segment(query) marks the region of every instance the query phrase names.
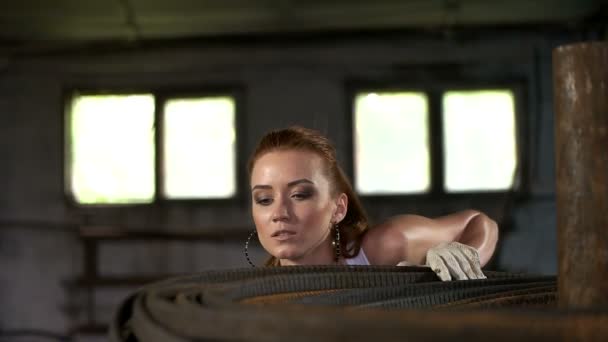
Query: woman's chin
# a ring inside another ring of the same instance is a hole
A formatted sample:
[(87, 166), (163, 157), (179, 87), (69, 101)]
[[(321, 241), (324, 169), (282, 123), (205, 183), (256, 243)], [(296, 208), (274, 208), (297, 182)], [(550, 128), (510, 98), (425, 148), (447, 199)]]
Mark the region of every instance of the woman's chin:
[(277, 251), (272, 255), (279, 259), (292, 260), (296, 259), (300, 256), (298, 252), (299, 251), (297, 251), (293, 249), (284, 249)]

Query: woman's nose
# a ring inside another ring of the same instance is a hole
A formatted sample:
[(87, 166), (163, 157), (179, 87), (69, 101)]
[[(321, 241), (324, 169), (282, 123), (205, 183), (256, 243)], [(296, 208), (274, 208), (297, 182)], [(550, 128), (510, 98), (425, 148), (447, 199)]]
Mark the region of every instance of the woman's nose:
[(288, 205), (281, 200), (278, 200), (275, 208), (272, 214), (272, 221), (275, 222), (281, 221), (285, 221), (289, 220), (290, 215)]

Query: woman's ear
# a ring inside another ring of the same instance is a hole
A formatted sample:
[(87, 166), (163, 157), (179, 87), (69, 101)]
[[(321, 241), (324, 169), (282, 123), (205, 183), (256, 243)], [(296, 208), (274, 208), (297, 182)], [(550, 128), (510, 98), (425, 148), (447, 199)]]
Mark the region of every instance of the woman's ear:
[(336, 208), (333, 217), (333, 222), (339, 223), (340, 222), (345, 218), (348, 208), (348, 196), (344, 193), (342, 193), (337, 197), (336, 202)]

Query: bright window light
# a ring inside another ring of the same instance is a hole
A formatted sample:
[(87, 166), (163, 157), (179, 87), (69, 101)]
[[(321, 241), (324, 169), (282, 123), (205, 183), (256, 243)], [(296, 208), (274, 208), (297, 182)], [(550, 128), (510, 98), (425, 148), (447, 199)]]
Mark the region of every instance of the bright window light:
[(355, 188), (359, 193), (367, 195), (398, 194), (411, 194), (428, 192), (430, 188), (430, 167), (428, 127), (428, 102), (425, 94), (417, 92), (395, 92), (373, 93), (359, 93), (355, 98), (355, 137), (354, 141), (355, 165)]
[(155, 190), (155, 176), (154, 169), (155, 159), (154, 136), (154, 97), (149, 94), (136, 94), (132, 95), (108, 95), (74, 96), (69, 114), (69, 128), (70, 180), (72, 195), (79, 204), (109, 204), (148, 203), (153, 201)]
[(235, 125), (235, 100), (231, 97), (215, 97), (172, 99), (166, 102), (164, 109), (164, 193), (167, 198), (176, 199), (226, 198), (234, 196), (236, 192), (236, 148)]
[(498, 191), (510, 189), (513, 185), (514, 175), (517, 165), (514, 96), (511, 90), (483, 90), (481, 91), (449, 91), (444, 94), (443, 101), (443, 111), (445, 176), (444, 183), (447, 192)]

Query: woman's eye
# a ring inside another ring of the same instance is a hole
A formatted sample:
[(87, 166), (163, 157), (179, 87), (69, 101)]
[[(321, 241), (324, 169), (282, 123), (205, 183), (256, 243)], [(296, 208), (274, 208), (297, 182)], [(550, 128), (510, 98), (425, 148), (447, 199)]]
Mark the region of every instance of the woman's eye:
[(270, 198), (258, 198), (260, 199), (256, 199), (255, 202), (260, 205), (269, 205), (272, 201), (272, 199)]
[(306, 192), (297, 192), (292, 195), (292, 198), (299, 200), (301, 200), (309, 198), (311, 195), (310, 193)]

